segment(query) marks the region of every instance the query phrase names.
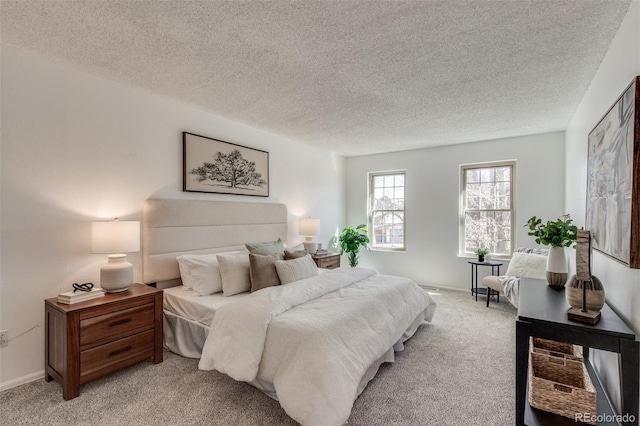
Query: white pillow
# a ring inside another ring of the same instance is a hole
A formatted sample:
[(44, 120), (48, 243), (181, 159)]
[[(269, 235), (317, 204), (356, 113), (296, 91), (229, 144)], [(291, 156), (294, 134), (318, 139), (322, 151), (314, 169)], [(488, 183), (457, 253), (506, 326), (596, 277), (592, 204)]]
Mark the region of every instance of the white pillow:
[(506, 276), (525, 277), (541, 279), (546, 279), (546, 272), (547, 256), (536, 254), (514, 252), (506, 272)]
[(217, 255), (221, 275), (223, 296), (230, 296), (241, 293), (250, 291), (251, 287), (249, 254), (245, 252), (230, 254), (221, 254)]
[(311, 257), (311, 255), (306, 255), (306, 256), (291, 260), (280, 260), (275, 262), (276, 269), (282, 285), (314, 276), (318, 274), (318, 269), (315, 263)]
[[(194, 254), (186, 254), (177, 257), (178, 262), (183, 285), (187, 288), (193, 289), (197, 294), (201, 296), (213, 294), (223, 290), (217, 254), (204, 254), (200, 255)], [(238, 251), (235, 251), (222, 254), (242, 253)]]

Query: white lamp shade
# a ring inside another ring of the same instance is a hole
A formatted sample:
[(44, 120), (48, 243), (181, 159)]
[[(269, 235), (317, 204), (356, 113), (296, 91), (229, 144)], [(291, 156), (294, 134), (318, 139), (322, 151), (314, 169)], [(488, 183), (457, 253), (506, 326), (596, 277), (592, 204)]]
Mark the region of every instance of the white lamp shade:
[(140, 250), (140, 221), (120, 221), (116, 220), (107, 222), (92, 222), (92, 253), (119, 253), (136, 252)]
[(320, 223), (319, 219), (307, 218), (305, 219), (301, 219), (299, 225), (299, 235), (303, 235), (308, 236), (318, 235), (320, 231)]

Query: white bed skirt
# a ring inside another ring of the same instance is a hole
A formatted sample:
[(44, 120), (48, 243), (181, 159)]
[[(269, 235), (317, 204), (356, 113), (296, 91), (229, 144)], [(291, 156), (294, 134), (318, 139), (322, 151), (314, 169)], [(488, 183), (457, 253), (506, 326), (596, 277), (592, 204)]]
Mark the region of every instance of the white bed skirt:
[[(201, 324), (176, 315), (164, 310), (164, 348), (172, 352), (187, 358), (201, 358), (202, 350), (208, 334), (208, 327)], [(359, 396), (367, 385), (375, 376), (380, 366), (386, 362), (395, 362), (395, 352), (400, 352), (404, 350), (404, 342), (413, 336), (424, 320), (427, 311), (423, 311), (414, 321), (395, 344), (368, 368), (361, 380), (358, 389)], [(277, 401), (275, 390), (272, 383), (257, 380), (249, 383)]]
[(163, 345), (165, 349), (184, 357), (197, 359), (201, 358), (202, 350), (207, 337), (209, 328), (201, 324), (179, 316), (165, 310), (163, 318), (163, 324), (164, 328), (163, 333)]

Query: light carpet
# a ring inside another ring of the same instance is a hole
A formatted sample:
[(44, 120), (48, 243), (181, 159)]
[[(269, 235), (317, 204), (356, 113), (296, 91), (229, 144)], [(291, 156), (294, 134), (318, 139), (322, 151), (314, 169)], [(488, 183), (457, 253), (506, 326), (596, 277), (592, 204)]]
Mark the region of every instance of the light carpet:
[[(515, 308), (503, 299), (486, 309), (483, 296), (476, 303), (468, 291), (431, 290), (438, 305), (432, 323), (421, 326), (413, 338), (406, 343), (404, 352), (397, 354), (395, 363), (383, 365), (355, 403), (347, 425), (496, 425), (513, 424), (515, 415)], [(163, 364), (142, 363), (82, 386), (80, 396), (69, 401), (62, 399), (62, 387), (56, 382), (47, 383), (42, 379), (0, 393), (1, 424), (9, 425), (296, 425), (276, 402), (249, 385), (237, 382), (221, 373), (197, 370), (197, 360), (184, 358), (165, 351)]]

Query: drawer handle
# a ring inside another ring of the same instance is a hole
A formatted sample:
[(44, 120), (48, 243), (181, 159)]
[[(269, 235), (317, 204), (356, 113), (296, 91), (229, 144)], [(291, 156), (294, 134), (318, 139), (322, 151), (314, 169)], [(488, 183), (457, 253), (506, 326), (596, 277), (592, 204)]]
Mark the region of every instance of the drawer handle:
[(115, 356), (128, 351), (132, 349), (132, 346), (126, 346), (126, 347), (109, 353), (109, 356)]
[(109, 324), (110, 327), (112, 327), (127, 323), (127, 322), (131, 322), (133, 320), (130, 318), (124, 318), (126, 319), (119, 320)]

